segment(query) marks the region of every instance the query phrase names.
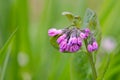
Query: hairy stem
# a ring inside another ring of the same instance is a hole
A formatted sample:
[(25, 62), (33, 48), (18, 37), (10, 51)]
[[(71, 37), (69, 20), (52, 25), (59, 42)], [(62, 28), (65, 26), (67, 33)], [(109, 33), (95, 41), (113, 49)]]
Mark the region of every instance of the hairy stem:
[[(93, 58), (92, 53), (89, 53), (88, 50), (86, 54), (88, 55), (88, 58), (92, 69), (92, 73), (94, 80), (98, 79), (97, 78), (97, 74), (94, 61)], [(87, 50), (87, 40), (85, 40), (85, 45)]]
[(95, 63), (94, 63), (92, 54), (88, 52), (87, 54), (89, 59), (90, 64), (92, 69), (92, 72), (94, 80), (98, 79), (97, 78), (97, 75), (95, 65)]

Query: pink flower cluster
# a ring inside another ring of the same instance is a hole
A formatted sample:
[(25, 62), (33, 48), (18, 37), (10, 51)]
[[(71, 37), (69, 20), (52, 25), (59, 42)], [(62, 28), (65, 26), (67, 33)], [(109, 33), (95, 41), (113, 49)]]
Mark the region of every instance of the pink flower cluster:
[[(83, 40), (88, 38), (89, 37), (91, 32), (89, 32), (91, 31), (87, 28), (83, 30), (81, 30), (77, 28), (67, 28), (62, 30), (58, 30), (54, 28), (48, 30), (48, 35), (52, 37), (57, 36), (55, 35), (60, 35), (57, 40), (56, 42), (59, 44), (59, 51), (62, 52), (72, 52), (70, 53), (75, 52), (77, 52), (79, 49), (80, 51), (80, 49), (82, 45)], [(92, 40), (93, 43), (92, 44), (88, 44), (87, 48), (89, 52), (90, 52), (94, 51), (98, 49), (98, 45), (97, 42), (93, 42)]]
[(95, 40), (92, 44), (88, 44), (87, 48), (89, 52), (92, 52), (98, 49), (98, 45), (96, 41)]

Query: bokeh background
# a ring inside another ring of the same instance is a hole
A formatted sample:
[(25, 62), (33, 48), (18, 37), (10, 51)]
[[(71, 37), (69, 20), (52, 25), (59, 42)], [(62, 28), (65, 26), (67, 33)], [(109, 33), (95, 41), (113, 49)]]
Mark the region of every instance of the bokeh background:
[[(98, 52), (97, 58), (96, 65), (98, 72), (103, 70), (104, 71), (97, 74), (99, 75), (103, 75), (101, 74), (105, 73), (104, 78), (104, 80), (120, 80), (120, 46), (119, 48), (120, 42), (120, 0), (0, 0), (0, 80), (93, 80), (91, 79), (86, 79), (84, 78), (88, 76), (83, 74), (87, 69), (84, 65), (86, 61), (81, 60), (82, 58), (85, 59), (84, 57), (75, 61), (72, 60), (72, 54), (63, 54), (58, 51), (51, 46), (49, 42), (49, 38), (47, 32), (49, 28), (53, 27), (58, 28), (62, 28), (70, 24), (66, 18), (60, 14), (64, 11), (68, 11), (81, 16), (83, 19), (86, 9), (90, 8), (95, 11), (99, 19), (102, 32), (102, 39), (101, 46)], [(76, 67), (72, 67), (72, 65), (76, 65), (79, 61), (80, 64)], [(77, 69), (74, 71), (71, 70), (71, 67)], [(106, 60), (108, 56), (109, 56), (109, 60)], [(89, 71), (87, 71), (88, 73), (89, 75)], [(77, 56), (79, 55), (74, 54)]]

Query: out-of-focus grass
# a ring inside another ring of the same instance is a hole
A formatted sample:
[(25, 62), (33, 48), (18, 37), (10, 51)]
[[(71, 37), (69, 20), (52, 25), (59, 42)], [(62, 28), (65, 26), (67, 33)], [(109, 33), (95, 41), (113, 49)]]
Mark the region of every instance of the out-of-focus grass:
[[(68, 25), (69, 23), (65, 17), (60, 14), (64, 11), (69, 11), (81, 16), (83, 18), (85, 11), (87, 7), (94, 9), (98, 15), (100, 22), (101, 27), (102, 29), (103, 37), (110, 36), (111, 36), (116, 40), (117, 46), (118, 48), (113, 52), (111, 52), (110, 63), (108, 70), (105, 74), (105, 80), (119, 80), (120, 67), (119, 62), (120, 58), (119, 51), (119, 38), (120, 40), (119, 33), (120, 29), (119, 24), (120, 26), (119, 20), (120, 22), (119, 13), (120, 1), (118, 0), (100, 0), (96, 2), (93, 0), (58, 0), (51, 0), (37, 1), (41, 3), (39, 4), (45, 3), (41, 6), (40, 4), (40, 7), (36, 7), (38, 10), (38, 12), (40, 8), (41, 14), (35, 16), (39, 17), (39, 21), (35, 22), (30, 22), (32, 21), (30, 17), (31, 15), (32, 9), (31, 9), (35, 4), (30, 5), (30, 1), (28, 0), (1, 0), (0, 3), (0, 46), (1, 50), (7, 40), (14, 30), (18, 27), (18, 29), (16, 33), (14, 38), (8, 46), (12, 45), (11, 46), (10, 55), (8, 59), (9, 59), (6, 68), (3, 67), (4, 65), (5, 58), (9, 49), (7, 47), (5, 50), (2, 54), (4, 54), (4, 55), (0, 60), (0, 77), (4, 74), (4, 78), (3, 80), (68, 80), (73, 79), (71, 80), (76, 80), (79, 78), (79, 74), (75, 74), (78, 72), (72, 72), (71, 68), (72, 64), (71, 57), (73, 57), (73, 54), (62, 54), (60, 53), (51, 46), (49, 42), (49, 38), (47, 34), (47, 30), (52, 27), (61, 28), (62, 28)], [(104, 57), (101, 57), (101, 59), (106, 58), (105, 53), (106, 56), (107, 52), (104, 51), (102, 52)], [(3, 73), (2, 69), (6, 69), (5, 74)]]

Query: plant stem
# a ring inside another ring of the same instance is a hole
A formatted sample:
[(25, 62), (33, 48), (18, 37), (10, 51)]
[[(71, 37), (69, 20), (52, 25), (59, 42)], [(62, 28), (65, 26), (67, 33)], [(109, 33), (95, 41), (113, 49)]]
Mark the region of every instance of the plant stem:
[(87, 54), (89, 59), (92, 70), (92, 72), (94, 80), (98, 79), (97, 78), (97, 75), (95, 65), (95, 63), (94, 63), (92, 54), (88, 52)]
[[(87, 53), (85, 53), (89, 56), (88, 57), (92, 70), (92, 72), (94, 80), (98, 79), (97, 78), (97, 74), (94, 61), (93, 58), (92, 53), (91, 53), (87, 51)], [(87, 40), (85, 40), (85, 41), (86, 51), (87, 49)]]

